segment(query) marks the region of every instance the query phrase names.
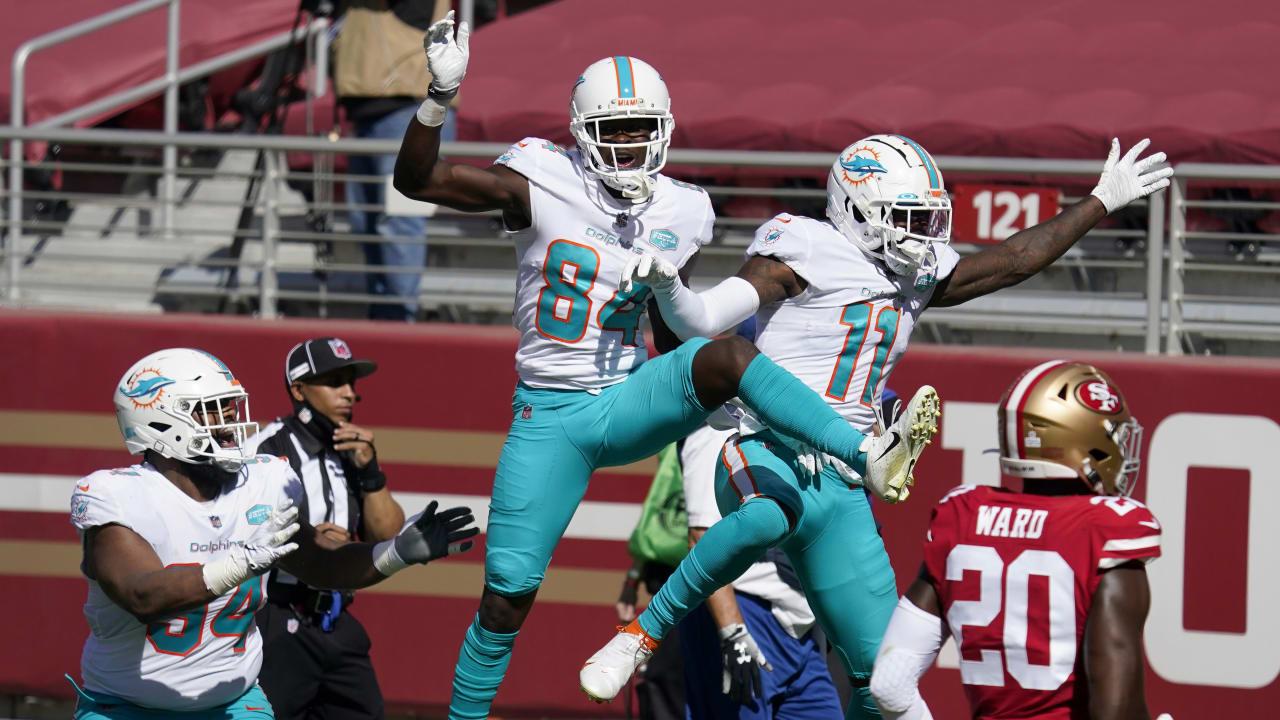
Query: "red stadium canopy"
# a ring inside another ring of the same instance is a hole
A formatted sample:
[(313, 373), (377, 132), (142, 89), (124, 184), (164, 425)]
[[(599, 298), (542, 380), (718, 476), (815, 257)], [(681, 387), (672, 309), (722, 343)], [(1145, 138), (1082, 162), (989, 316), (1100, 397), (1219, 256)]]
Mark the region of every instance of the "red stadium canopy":
[(531, 134), (567, 140), (567, 104), (573, 81), (590, 62), (609, 55), (628, 54), (643, 58), (663, 72), (673, 97), (677, 147), (833, 151), (871, 132), (899, 132), (915, 138), (936, 154), (1100, 158), (1114, 134), (1126, 144), (1148, 135), (1176, 161), (1280, 163), (1280, 98), (1275, 74), (1280, 65), (1280, 5), (1272, 0), (1237, 0), (1228, 7), (1204, 0), (1065, 0), (1060, 2), (919, 0), (905, 4), (820, 0), (745, 2), (738, 0), (654, 0), (630, 4), (564, 0), (480, 29), (471, 41), (472, 55), (461, 103), (461, 139), (509, 142)]
[[(28, 62), (26, 76), (25, 124), (30, 125), (111, 94), (163, 76), (165, 70), (167, 10), (160, 8), (34, 54)], [(298, 0), (259, 0), (229, 3), (224, 0), (187, 0), (180, 5), (180, 64), (185, 67), (289, 30), (297, 13)], [(24, 2), (9, 9), (0, 28), (0, 59), (4, 63), (0, 78), (0, 123), (10, 123), (11, 71), (13, 55), (19, 45), (38, 36), (127, 5), (128, 0), (78, 0), (74, 3), (56, 2)], [(92, 118), (79, 125), (90, 125), (104, 118)], [(110, 117), (125, 108), (117, 108), (104, 114)]]

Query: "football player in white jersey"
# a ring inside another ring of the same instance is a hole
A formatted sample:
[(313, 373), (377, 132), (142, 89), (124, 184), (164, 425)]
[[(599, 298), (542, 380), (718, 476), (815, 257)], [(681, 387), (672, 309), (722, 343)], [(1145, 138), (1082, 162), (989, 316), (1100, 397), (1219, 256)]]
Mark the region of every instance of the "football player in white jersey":
[(264, 601), (264, 572), (277, 563), (305, 581), (322, 587), (353, 588), (371, 585), (405, 567), (469, 549), (477, 532), (469, 508), (457, 507), (436, 514), (434, 501), (394, 538), (378, 544), (334, 542), (313, 530), (294, 502), (305, 503), (305, 495), (288, 461), (267, 455), (245, 456), (240, 447), (257, 426), (248, 417), (248, 394), (221, 360), (198, 349), (176, 348), (151, 353), (128, 370), (115, 388), (114, 405), (127, 450), (145, 458), (132, 467), (97, 471), (78, 482), (71, 498), (71, 520), (83, 539), (83, 572), (90, 586), (84, 612), (91, 628), (83, 653), (76, 719), (137, 720), (143, 718), (272, 718), (270, 704), (256, 684), (263, 646), (253, 617)]
[(449, 713), (451, 718), (485, 718), (504, 675), (515, 637), (531, 607), (554, 548), (575, 512), (595, 468), (629, 463), (651, 455), (701, 425), (711, 410), (737, 395), (767, 424), (837, 457), (886, 486), (903, 486), (935, 423), (932, 390), (907, 408), (916, 430), (904, 425), (901, 442), (871, 437), (854, 428), (815, 393), (741, 338), (708, 341), (698, 337), (649, 362), (639, 322), (649, 295), (648, 287), (620, 288), (617, 281), (628, 259), (644, 251), (659, 254), (687, 273), (700, 246), (709, 240), (714, 215), (705, 190), (661, 175), (674, 123), (667, 87), (653, 67), (633, 57), (615, 56), (590, 64), (570, 90), (570, 128), (577, 146), (569, 150), (539, 138), (522, 139), (486, 169), (439, 161), (440, 126), (448, 103), (463, 79), (469, 51), (466, 24), (454, 35), (451, 15), (428, 30), (426, 44), (432, 91), (407, 131), (396, 163), (395, 187), (409, 197), (469, 211), (500, 210), (515, 243), (518, 267), (514, 321), (521, 335), (516, 361), (520, 380), (512, 405), (512, 424), (496, 470), (486, 541), (485, 587), (478, 612), (462, 643)]
[[(674, 265), (654, 252), (634, 257), (619, 282), (624, 292), (642, 284), (652, 289), (664, 320), (680, 338), (713, 335), (741, 322), (759, 309), (757, 347), (817, 391), (854, 426), (871, 433), (882, 392), (921, 312), (932, 306), (951, 306), (1020, 282), (1052, 263), (1107, 214), (1168, 185), (1172, 169), (1163, 166), (1164, 152), (1137, 160), (1150, 141), (1142, 140), (1120, 158), (1118, 140), (1114, 140), (1101, 179), (1091, 195), (1050, 220), (1017, 233), (1000, 244), (961, 259), (949, 245), (952, 207), (934, 159), (916, 142), (900, 135), (873, 135), (843, 149), (829, 173), (827, 219), (781, 214), (759, 227), (738, 275), (701, 294), (688, 290)], [(849, 718), (879, 716), (868, 687), (875, 654), (896, 601), (894, 575), (864, 494), (842, 491), (841, 478), (867, 486), (884, 501), (902, 502), (910, 489), (882, 488), (835, 462), (813, 483), (809, 471), (822, 466), (821, 453), (793, 450), (795, 443), (764, 429), (749, 414), (740, 421), (741, 436), (725, 444), (717, 490), (726, 519), (709, 530), (637, 620), (647, 637), (636, 638), (622, 632), (587, 662), (581, 673), (582, 686), (592, 697), (608, 699), (620, 689), (651, 645), (725, 580), (732, 579), (767, 547), (782, 546), (797, 568), (812, 608), (838, 651), (858, 693), (847, 712)], [(780, 504), (787, 521), (753, 527), (753, 543), (743, 542), (743, 521), (720, 527), (756, 503)]]

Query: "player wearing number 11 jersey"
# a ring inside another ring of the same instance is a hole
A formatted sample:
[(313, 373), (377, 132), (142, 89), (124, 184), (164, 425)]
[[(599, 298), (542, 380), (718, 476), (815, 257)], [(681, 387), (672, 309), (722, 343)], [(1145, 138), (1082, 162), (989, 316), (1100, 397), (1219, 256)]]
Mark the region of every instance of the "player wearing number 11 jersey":
[(915, 720), (931, 717), (917, 689), (918, 678), (930, 667), (947, 633), (956, 640), (961, 675), (975, 720), (1038, 718), (1049, 720), (1149, 720), (1143, 692), (1142, 631), (1150, 601), (1144, 565), (1160, 555), (1161, 525), (1143, 504), (1131, 498), (1139, 467), (1141, 429), (1118, 388), (1104, 372), (1086, 364), (1051, 361), (1032, 368), (1016, 380), (999, 405), (999, 446), (1003, 473), (1023, 478), (1022, 492), (987, 486), (958, 486), (935, 506), (925, 542), (923, 566), (892, 617), (875, 665), (871, 688), (887, 719)]
[[(666, 84), (651, 66), (633, 57), (613, 56), (589, 65), (570, 90), (570, 128), (577, 146), (570, 150), (533, 137), (517, 142), (488, 169), (439, 161), (439, 140), (444, 108), (461, 83), (469, 52), (466, 24), (454, 35), (451, 15), (428, 29), (427, 60), (433, 79), (430, 95), (407, 131), (395, 167), (395, 186), (407, 196), (470, 211), (499, 210), (516, 244), (518, 268), (514, 320), (521, 337), (516, 359), (520, 379), (511, 408), (512, 423), (496, 470), (486, 538), (485, 585), (478, 612), (466, 633), (455, 672), (450, 718), (486, 718), (506, 669), (518, 630), (528, 615), (554, 549), (582, 499), (594, 469), (646, 458), (701, 425), (711, 411), (737, 395), (765, 421), (887, 483), (902, 484), (925, 443), (919, 437), (896, 442), (867, 437), (824, 403), (820, 397), (741, 338), (658, 343), (667, 353), (649, 361), (638, 324), (650, 294), (647, 287), (620, 287), (621, 270), (635, 255), (651, 251), (687, 273), (700, 246), (710, 239), (713, 209), (703, 189), (662, 176), (674, 122)], [(655, 335), (662, 336), (661, 324), (655, 319)]]
[[(622, 288), (635, 284), (650, 287), (664, 319), (680, 338), (716, 334), (757, 312), (757, 347), (824, 397), (827, 403), (860, 429), (871, 433), (882, 393), (894, 365), (905, 352), (915, 322), (928, 307), (955, 305), (1020, 282), (1050, 264), (1107, 214), (1168, 185), (1172, 169), (1161, 167), (1163, 152), (1138, 160), (1149, 141), (1140, 141), (1121, 158), (1116, 140), (1092, 195), (1048, 221), (1019, 232), (1001, 244), (962, 258), (950, 247), (951, 205), (940, 171), (931, 155), (915, 141), (899, 135), (873, 135), (847, 146), (833, 162), (828, 179), (826, 220), (781, 214), (759, 228), (737, 275), (700, 294), (688, 289), (673, 265), (659, 254), (646, 251), (624, 269)], [(867, 686), (879, 641), (897, 600), (893, 572), (863, 493), (836, 492), (842, 480), (863, 485), (888, 503), (906, 500), (910, 483), (885, 485), (836, 465), (825, 470), (829, 482), (809, 482), (814, 454), (778, 432), (747, 417), (740, 424), (741, 436), (726, 443), (716, 485), (724, 519), (706, 533), (636, 622), (648, 638), (660, 638), (720, 584), (730, 581), (768, 547), (779, 546), (789, 554), (821, 625), (837, 650), (858, 694), (846, 713), (849, 718), (878, 716)], [(581, 674), (582, 686), (595, 697), (617, 691), (636, 662), (623, 633), (593, 658)], [(758, 503), (782, 508), (770, 514), (752, 507)], [(919, 407), (920, 393), (906, 408)]]

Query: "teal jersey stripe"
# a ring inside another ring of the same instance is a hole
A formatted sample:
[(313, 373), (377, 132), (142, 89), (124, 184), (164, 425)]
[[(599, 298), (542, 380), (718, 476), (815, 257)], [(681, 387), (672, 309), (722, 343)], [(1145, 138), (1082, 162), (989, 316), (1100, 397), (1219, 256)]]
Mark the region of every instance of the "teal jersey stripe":
[(917, 153), (921, 159), (927, 171), (932, 189), (941, 189), (938, 174), (929, 155), (914, 141), (902, 135), (895, 135), (913, 148)]
[(234, 376), (226, 365), (219, 358), (208, 352), (200, 349), (194, 349), (198, 352), (207, 356), (216, 364), (221, 368), (220, 372), (225, 375), (226, 379), (233, 380)]
[(619, 98), (631, 98), (635, 97), (634, 86), (630, 58), (626, 56), (614, 56), (614, 60), (618, 81)]

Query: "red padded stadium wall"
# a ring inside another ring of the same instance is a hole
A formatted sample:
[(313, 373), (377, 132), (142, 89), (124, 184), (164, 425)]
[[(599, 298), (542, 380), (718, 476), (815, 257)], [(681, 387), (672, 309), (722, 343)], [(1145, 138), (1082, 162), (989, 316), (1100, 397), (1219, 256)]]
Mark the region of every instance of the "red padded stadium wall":
[[(375, 429), (394, 492), (486, 497), (509, 411), (516, 335), (511, 329), (439, 325), (402, 326), (354, 322), (274, 321), (196, 316), (138, 316), (0, 312), (0, 376), (5, 380), (0, 414), (0, 616), (10, 618), (0, 662), (0, 692), (69, 697), (62, 672), (78, 675), (79, 652), (87, 628), (80, 610), (85, 590), (77, 569), (80, 548), (64, 513), (70, 477), (132, 461), (120, 448), (108, 395), (124, 370), (140, 356), (165, 346), (197, 346), (223, 358), (252, 394), (253, 415), (262, 423), (288, 410), (282, 386), (283, 356), (293, 343), (308, 336), (338, 335), (360, 356), (377, 360), (379, 372), (361, 382), (358, 423)], [(1280, 526), (1264, 514), (1280, 506), (1280, 477), (1271, 458), (1280, 441), (1280, 362), (1089, 353), (1075, 356), (1106, 368), (1124, 390), (1146, 430), (1143, 476), (1136, 492), (1164, 523), (1164, 557), (1149, 568), (1154, 600), (1147, 630), (1147, 691), (1152, 712), (1172, 711), (1180, 718), (1219, 715), (1258, 717), (1280, 702), (1280, 618), (1266, 602), (1280, 593), (1273, 548), (1280, 546)], [(521, 636), (494, 712), (506, 716), (621, 716), (623, 708), (591, 705), (577, 692), (576, 671), (583, 659), (608, 637), (615, 622), (612, 603), (628, 560), (623, 540), (630, 529), (602, 519), (633, 510), (646, 491), (650, 463), (598, 474), (587, 495), (588, 505), (559, 547), (538, 605)], [(926, 381), (937, 386), (944, 400), (943, 429), (920, 465), (916, 491), (906, 505), (875, 508), (903, 588), (919, 565), (920, 543), (932, 503), (958, 482), (1000, 482), (995, 463), (995, 403), (1019, 371), (1061, 354), (1023, 349), (914, 346), (890, 380), (903, 393)], [(438, 711), (448, 702), (452, 665), (481, 587), (481, 551), (406, 573), (360, 595), (352, 611), (368, 626), (385, 695), (392, 706)], [(951, 720), (968, 717), (957, 671), (944, 650), (943, 667), (929, 673), (922, 688), (937, 718)], [(424, 495), (401, 495), (411, 513)]]

